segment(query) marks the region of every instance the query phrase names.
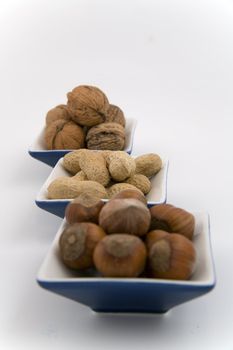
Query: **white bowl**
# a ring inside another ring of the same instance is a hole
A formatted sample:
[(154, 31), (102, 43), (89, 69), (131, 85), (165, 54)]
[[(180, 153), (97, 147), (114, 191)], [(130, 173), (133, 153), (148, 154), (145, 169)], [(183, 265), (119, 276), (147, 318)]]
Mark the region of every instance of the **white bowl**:
[[(35, 201), (37, 206), (60, 217), (64, 218), (65, 209), (67, 205), (72, 199), (47, 199), (47, 189), (50, 183), (57, 178), (62, 176), (66, 176), (71, 177), (71, 176), (64, 168), (62, 164), (63, 162), (63, 158), (61, 158), (56, 165), (52, 170), (49, 176), (41, 188), (37, 196)], [(168, 160), (163, 160), (162, 169), (154, 176), (151, 179), (152, 188), (146, 197), (148, 202), (149, 207), (157, 204), (161, 204), (166, 202), (167, 194), (167, 180), (168, 164)]]
[(64, 219), (49, 250), (41, 266), (37, 276), (38, 283), (44, 288), (88, 306), (96, 311), (103, 312), (111, 312), (164, 313), (173, 307), (198, 297), (209, 292), (214, 288), (216, 281), (210, 238), (209, 217), (207, 213), (194, 213), (195, 219), (195, 231), (193, 240), (197, 254), (197, 262), (195, 271), (190, 280), (171, 280), (147, 278), (108, 278), (98, 277), (94, 270), (84, 273), (74, 271), (66, 267), (61, 260), (59, 253), (58, 241), (66, 223)]
[[(44, 127), (36, 138), (34, 142), (31, 146), (28, 151), (30, 155), (34, 158), (39, 160), (53, 167), (54, 167), (57, 162), (61, 158), (67, 153), (73, 150), (67, 150), (69, 149), (63, 150), (47, 150), (45, 144), (44, 139), (44, 135), (45, 127)], [(136, 119), (131, 118), (127, 118), (129, 119), (126, 119), (125, 134), (126, 134), (124, 151), (130, 154), (132, 152), (134, 135), (137, 122)]]

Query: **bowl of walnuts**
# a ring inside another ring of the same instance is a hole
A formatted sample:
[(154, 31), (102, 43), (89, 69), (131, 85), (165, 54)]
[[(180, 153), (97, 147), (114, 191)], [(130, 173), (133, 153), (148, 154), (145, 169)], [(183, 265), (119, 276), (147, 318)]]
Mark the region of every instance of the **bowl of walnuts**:
[(127, 189), (116, 194), (106, 203), (97, 198), (87, 194), (82, 194), (70, 202), (66, 208), (65, 217), (41, 266), (37, 276), (37, 282), (43, 288), (76, 301), (89, 307), (96, 312), (132, 313), (165, 313), (172, 308), (178, 305), (200, 296), (212, 290), (215, 285), (215, 274), (210, 240), (209, 217), (207, 213), (192, 213), (170, 204), (161, 204), (148, 207), (145, 196), (138, 191), (131, 189)]
[(115, 105), (110, 103), (105, 93), (95, 86), (81, 85), (67, 93), (67, 103), (58, 105), (48, 111), (45, 118), (45, 125), (38, 135), (29, 149), (29, 154), (33, 157), (51, 166), (55, 166), (58, 160), (70, 151), (85, 148), (93, 150), (123, 150), (130, 154), (132, 151), (134, 134), (136, 126), (136, 119), (132, 118), (126, 118), (121, 108)]

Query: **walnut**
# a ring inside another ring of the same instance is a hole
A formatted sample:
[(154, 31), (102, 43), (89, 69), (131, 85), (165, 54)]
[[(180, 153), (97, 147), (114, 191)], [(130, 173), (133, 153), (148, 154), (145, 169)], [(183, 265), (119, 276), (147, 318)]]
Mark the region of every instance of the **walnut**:
[(98, 125), (91, 128), (88, 132), (86, 138), (87, 147), (88, 149), (99, 150), (121, 150), (124, 148), (125, 140), (125, 130), (123, 126), (117, 123), (103, 123)]
[(57, 149), (78, 149), (84, 147), (85, 140), (83, 131), (81, 127), (76, 124), (72, 121), (60, 120), (56, 120), (46, 127), (44, 137), (46, 146), (48, 150)]
[(105, 122), (113, 122), (121, 124), (124, 128), (126, 123), (126, 122), (123, 111), (117, 106), (112, 104), (110, 104), (107, 113), (106, 117)]
[(64, 120), (70, 120), (72, 115), (71, 111), (70, 111), (66, 105), (63, 105), (61, 104), (49, 110), (46, 115), (46, 125), (50, 125), (53, 122), (57, 120), (63, 119)]
[(93, 126), (101, 123), (105, 121), (105, 117), (107, 113), (109, 107), (109, 103), (107, 98), (105, 94), (98, 88), (93, 86), (82, 85), (75, 88), (67, 94), (68, 100), (67, 105), (71, 110), (73, 114), (72, 119), (77, 123), (84, 126)]

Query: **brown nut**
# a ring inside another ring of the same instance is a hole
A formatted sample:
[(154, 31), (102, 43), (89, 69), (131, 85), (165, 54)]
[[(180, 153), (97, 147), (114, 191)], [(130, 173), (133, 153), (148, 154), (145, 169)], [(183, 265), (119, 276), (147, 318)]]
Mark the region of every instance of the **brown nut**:
[(149, 256), (148, 260), (149, 264), (149, 269), (151, 273), (152, 277), (157, 278), (186, 280), (190, 278), (193, 272), (195, 267), (196, 257), (196, 252), (193, 244), (190, 240), (183, 236), (174, 232), (173, 234), (169, 235), (169, 234), (162, 238), (157, 240), (149, 249)]
[(88, 179), (85, 173), (81, 170), (78, 172), (73, 176), (72, 177), (73, 180), (78, 181), (84, 181), (88, 180)]
[(125, 127), (126, 122), (123, 111), (117, 106), (112, 104), (110, 104), (107, 112), (105, 122), (112, 122), (120, 124), (124, 127)]
[(149, 209), (140, 201), (136, 199), (114, 199), (109, 201), (101, 210), (99, 217), (99, 224), (108, 234), (117, 233), (125, 233), (139, 236), (143, 236), (147, 233), (150, 226), (150, 220), (151, 218)]
[(101, 199), (104, 198), (108, 198), (107, 192), (104, 187), (100, 184), (96, 182), (92, 181), (78, 181), (73, 179), (69, 177), (59, 177), (51, 182), (47, 190), (47, 197), (50, 199), (72, 199), (78, 197), (80, 194), (85, 193), (95, 196)]
[(84, 147), (84, 133), (81, 127), (72, 121), (60, 119), (53, 122), (46, 127), (45, 132), (44, 138), (47, 150), (60, 149), (79, 149)]
[(190, 213), (183, 209), (175, 207), (169, 204), (162, 204), (160, 205), (156, 205), (150, 208), (151, 216), (151, 230), (160, 229), (170, 232), (177, 232), (191, 240), (193, 236), (194, 232), (195, 222), (194, 216)]
[(111, 199), (111, 200), (116, 199), (120, 199), (133, 198), (139, 200), (146, 205), (147, 205), (147, 200), (146, 198), (140, 191), (132, 189), (126, 189), (114, 195)]
[(90, 129), (87, 134), (86, 139), (87, 147), (88, 149), (97, 150), (121, 150), (124, 148), (125, 140), (125, 130), (123, 126), (117, 123), (103, 123), (90, 128)]
[(81, 125), (88, 126), (93, 126), (101, 123), (105, 121), (105, 116), (107, 113), (109, 107), (109, 103), (107, 98), (105, 94), (98, 88), (93, 86), (82, 85), (75, 88), (67, 94), (68, 100), (67, 105), (71, 110), (73, 114), (73, 120), (77, 123)]
[(66, 105), (63, 105), (61, 104), (49, 110), (46, 115), (46, 125), (49, 125), (55, 121), (58, 120), (62, 119), (63, 120), (70, 120), (71, 118), (72, 113), (71, 112)]
[(63, 162), (62, 164), (65, 169), (70, 173), (74, 175), (78, 173), (81, 169), (79, 164), (79, 160), (82, 154), (86, 152), (88, 152), (88, 150), (84, 149), (80, 149), (67, 153), (63, 158)]
[(89, 151), (89, 152), (84, 153), (80, 156), (79, 161), (80, 168), (81, 168), (86, 175), (89, 181), (90, 180), (95, 181), (105, 186), (110, 182), (110, 177), (109, 172), (106, 166), (106, 162), (104, 158), (101, 153), (93, 151)]
[(146, 249), (144, 243), (138, 237), (126, 234), (114, 234), (109, 236), (105, 236), (97, 245), (94, 251), (94, 263), (98, 271), (105, 277), (137, 277), (143, 272), (146, 260)]
[(76, 224), (69, 225), (63, 232), (60, 237), (59, 241), (60, 253), (63, 261), (65, 265), (71, 268), (80, 270), (88, 268), (93, 267), (93, 253), (96, 246), (99, 241), (104, 237), (105, 237), (105, 233), (102, 228), (95, 224), (91, 223), (74, 223)]
[(128, 153), (121, 151), (118, 151), (114, 152), (108, 156), (108, 166), (109, 172), (113, 180), (121, 182), (128, 178), (134, 174), (136, 168), (136, 164), (134, 160)]
[(136, 166), (136, 173), (144, 175), (148, 177), (151, 177), (157, 173), (161, 169), (162, 165), (162, 161), (158, 154), (151, 153), (149, 154), (145, 154), (135, 158)]
[(99, 199), (98, 197), (94, 197), (91, 195), (87, 193), (82, 193), (80, 195), (67, 205), (65, 212), (65, 215), (66, 221), (70, 224), (78, 222), (89, 222), (98, 223), (98, 220), (100, 211), (104, 205), (104, 202)]
[(162, 230), (153, 230), (147, 233), (145, 243), (148, 250), (150, 249), (155, 242), (162, 238), (163, 238), (169, 234), (171, 234), (166, 231)]
[(133, 185), (139, 189), (145, 194), (148, 194), (151, 189), (151, 183), (149, 179), (145, 175), (139, 174), (135, 174), (126, 179), (126, 183), (132, 184)]
[(124, 183), (118, 183), (114, 184), (107, 188), (108, 196), (110, 198), (111, 198), (122, 191), (125, 190), (129, 189), (137, 191), (143, 195), (143, 194), (139, 189), (134, 186), (130, 184), (126, 183), (122, 182)]

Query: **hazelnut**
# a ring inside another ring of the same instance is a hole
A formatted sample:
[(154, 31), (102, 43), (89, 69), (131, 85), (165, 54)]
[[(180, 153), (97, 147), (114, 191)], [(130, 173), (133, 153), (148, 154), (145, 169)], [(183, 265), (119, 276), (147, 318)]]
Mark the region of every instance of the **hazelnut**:
[(123, 111), (117, 106), (112, 104), (109, 104), (109, 107), (106, 116), (105, 122), (113, 122), (121, 124), (124, 128), (126, 123), (126, 122)]
[(161, 169), (162, 165), (162, 161), (158, 154), (150, 153), (149, 154), (145, 154), (137, 157), (136, 159), (135, 157), (136, 167), (136, 173), (144, 175), (148, 177), (151, 177), (157, 173)]
[(98, 197), (94, 197), (91, 195), (87, 193), (82, 193), (80, 195), (67, 205), (65, 212), (65, 215), (66, 221), (70, 224), (77, 222), (91, 222), (98, 223), (98, 219), (100, 211), (104, 205), (104, 201), (103, 203)]
[(100, 273), (105, 277), (137, 277), (143, 272), (146, 260), (146, 249), (144, 243), (138, 237), (127, 234), (114, 234), (109, 236), (105, 236), (96, 246), (93, 257), (95, 266)]
[(183, 236), (177, 233), (168, 234), (161, 238), (156, 240), (154, 244), (152, 244), (149, 250), (148, 259), (148, 263), (150, 272), (152, 277), (156, 278), (173, 279), (177, 279), (186, 280), (190, 278), (194, 270), (196, 259), (196, 252), (193, 244), (190, 240)]
[(109, 107), (109, 103), (107, 98), (105, 94), (98, 88), (93, 86), (81, 85), (82, 86), (75, 87), (72, 91), (67, 94), (68, 100), (67, 104), (73, 114), (73, 120), (77, 123), (84, 126), (93, 126), (101, 123), (105, 121), (105, 116), (107, 113)]
[(108, 202), (101, 210), (99, 217), (99, 224), (106, 232), (110, 234), (115, 233), (126, 233), (139, 236), (145, 235), (147, 233), (150, 226), (150, 220), (151, 218), (149, 209), (140, 201), (136, 199), (129, 198), (127, 199), (113, 199)]
[(87, 148), (89, 149), (96, 150), (121, 150), (124, 148), (125, 140), (125, 130), (123, 126), (117, 123), (103, 123), (90, 128), (89, 130), (86, 137)]
[(159, 205), (156, 205), (150, 208), (151, 216), (151, 225), (150, 229), (152, 230), (161, 229), (170, 232), (178, 232), (191, 240), (193, 236), (194, 232), (195, 222), (194, 216), (190, 213), (182, 209), (169, 204), (163, 204)]
[(140, 201), (146, 205), (147, 205), (147, 200), (146, 198), (140, 191), (132, 189), (125, 189), (120, 192), (115, 194), (111, 199), (119, 199), (132, 198), (140, 200)]
[(53, 122), (57, 120), (63, 119), (64, 120), (70, 120), (71, 118), (72, 113), (71, 112), (66, 105), (58, 105), (47, 112), (46, 117), (46, 125), (50, 125)]
[(148, 249), (149, 250), (154, 243), (160, 239), (163, 238), (169, 234), (167, 231), (161, 230), (153, 230), (147, 233), (145, 243)]
[(46, 127), (45, 132), (44, 138), (47, 150), (60, 149), (79, 149), (84, 147), (84, 133), (81, 127), (72, 121), (60, 119), (53, 122)]
[(67, 227), (63, 232), (60, 237), (59, 242), (60, 252), (62, 259), (66, 266), (70, 267), (74, 269), (84, 269), (89, 268), (93, 266), (93, 252), (97, 244), (105, 235), (105, 233), (102, 228), (95, 224), (91, 223), (87, 223), (75, 223)]

